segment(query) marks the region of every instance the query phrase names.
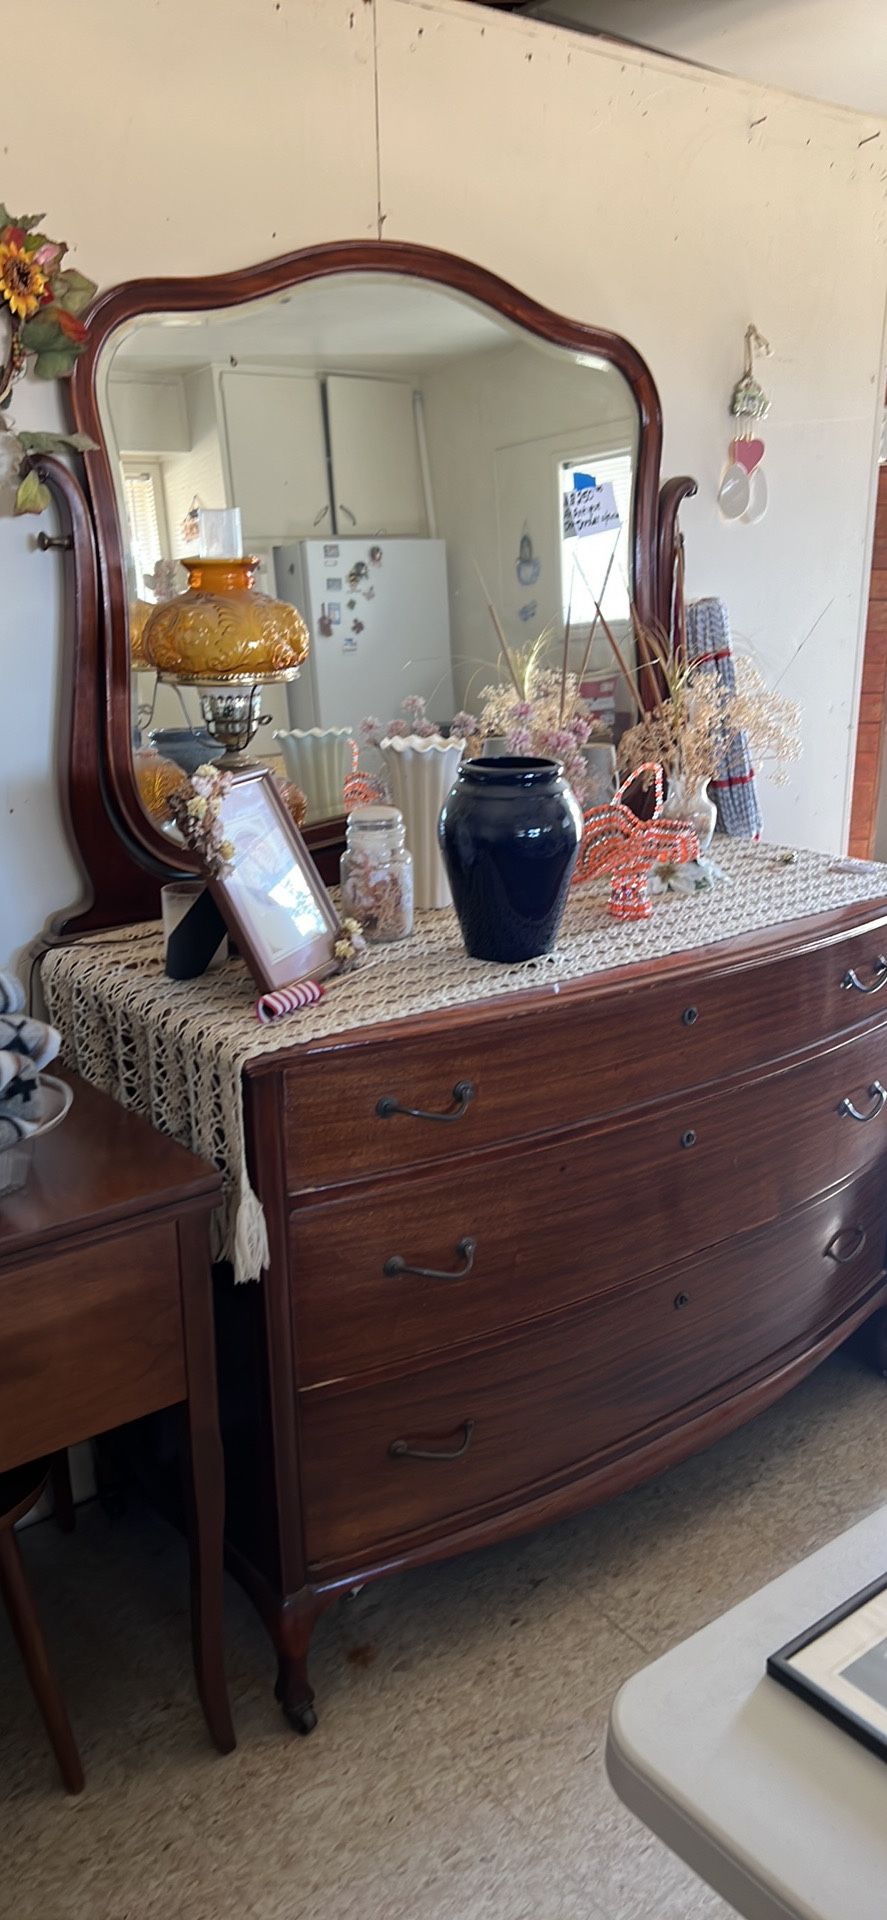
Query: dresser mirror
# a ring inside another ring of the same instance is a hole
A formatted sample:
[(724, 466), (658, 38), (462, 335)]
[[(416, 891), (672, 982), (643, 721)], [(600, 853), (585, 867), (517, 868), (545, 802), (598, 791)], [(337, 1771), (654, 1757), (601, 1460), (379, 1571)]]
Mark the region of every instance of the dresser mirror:
[[(586, 654), (597, 601), (623, 648), (630, 648), (631, 528), (639, 426), (637, 405), (626, 378), (611, 362), (542, 341), (476, 300), (408, 277), (352, 274), (325, 278), (227, 310), (139, 317), (108, 340), (97, 371), (100, 412), (116, 484), (132, 642), (151, 604), (188, 587), (181, 563), (200, 554), (201, 509), (238, 508), (243, 552), (259, 559), (255, 588), (294, 604), (308, 626), (310, 654), (291, 683), (262, 686), (261, 706), (268, 718), (246, 751), (279, 761), (305, 793), (309, 824), (341, 812), (342, 783), (356, 752), (370, 773), (377, 750), (361, 740), (360, 721), (402, 715), (402, 700), (419, 695), (431, 724), (446, 733), (457, 711), (479, 712), (485, 690), (502, 673), (488, 593), (516, 659), (544, 633), (553, 672), (569, 613), (574, 662)], [(177, 757), (185, 728), (202, 726), (197, 694), (133, 667), (133, 740)], [(585, 670), (586, 694), (612, 730), (627, 699), (605, 633), (598, 627)], [(564, 497), (591, 481), (607, 509), (600, 533), (581, 537), (564, 531)]]
[[(545, 657), (559, 667), (568, 617), (571, 667), (585, 663), (585, 696), (615, 736), (629, 715), (630, 697), (600, 624), (587, 648), (596, 607), (634, 666), (633, 605), (644, 623), (667, 619), (676, 509), (687, 482), (659, 489), (661, 418), (653, 377), (633, 347), (621, 337), (551, 312), (469, 262), (405, 243), (332, 244), (211, 280), (133, 282), (102, 297), (89, 319), (89, 342), (71, 382), (76, 423), (98, 443), (86, 460), (89, 500), (67, 505), (76, 525), (82, 507), (94, 537), (97, 622), (92, 642), (84, 628), (90, 602), (90, 554), (77, 544), (79, 636), (72, 721), (80, 762), (89, 752), (82, 675), (91, 662), (99, 683), (100, 740), (93, 781), (109, 824), (145, 878), (137, 897), (154, 899), (159, 881), (189, 864), (142, 775), (151, 749), (179, 764), (199, 741), (207, 710), (196, 687), (158, 677), (140, 644), (153, 607), (188, 588), (185, 563), (198, 559), (209, 513), (238, 509), (242, 550), (258, 562), (253, 590), (296, 607), (308, 630), (308, 654), (287, 684), (256, 677), (263, 721), (245, 751), (302, 787), (308, 802), (306, 837), (323, 872), (333, 874), (343, 837), (342, 770), (375, 770), (360, 722), (392, 720), (410, 695), (424, 700), (427, 719), (445, 733), (460, 710), (481, 717), (485, 688), (506, 678), (490, 602), (515, 659), (547, 634)], [(314, 730), (341, 738), (332, 786), (285, 738)], [(592, 490), (605, 524), (583, 532), (581, 494)], [(102, 878), (74, 820), (95, 891)], [(97, 899), (83, 924), (108, 915)]]

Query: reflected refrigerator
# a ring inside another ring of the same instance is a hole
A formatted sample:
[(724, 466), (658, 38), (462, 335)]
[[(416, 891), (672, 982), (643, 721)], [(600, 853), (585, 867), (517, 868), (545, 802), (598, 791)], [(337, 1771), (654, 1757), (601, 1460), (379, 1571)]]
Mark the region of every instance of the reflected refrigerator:
[(311, 643), (309, 658), (287, 691), (291, 726), (299, 729), (347, 726), (356, 731), (363, 717), (372, 715), (387, 724), (406, 695), (421, 694), (426, 698), (428, 716), (436, 725), (449, 723), (454, 707), (445, 543), (439, 539), (383, 538), (311, 539), (274, 547), (277, 596), (295, 605), (308, 625)]

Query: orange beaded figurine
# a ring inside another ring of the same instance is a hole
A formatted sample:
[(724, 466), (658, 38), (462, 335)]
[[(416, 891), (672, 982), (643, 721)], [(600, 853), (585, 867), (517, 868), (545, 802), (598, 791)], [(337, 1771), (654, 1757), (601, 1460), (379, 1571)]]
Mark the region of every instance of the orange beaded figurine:
[[(659, 763), (641, 763), (626, 778), (609, 803), (587, 811), (573, 884), (609, 873), (612, 877), (609, 911), (614, 917), (629, 920), (648, 918), (653, 908), (648, 891), (649, 872), (660, 862), (681, 863), (699, 858), (700, 848), (695, 830), (687, 823), (677, 821), (658, 824), (663, 802), (663, 769)], [(622, 795), (640, 776), (653, 775), (655, 798), (652, 820), (642, 821), (624, 805)]]

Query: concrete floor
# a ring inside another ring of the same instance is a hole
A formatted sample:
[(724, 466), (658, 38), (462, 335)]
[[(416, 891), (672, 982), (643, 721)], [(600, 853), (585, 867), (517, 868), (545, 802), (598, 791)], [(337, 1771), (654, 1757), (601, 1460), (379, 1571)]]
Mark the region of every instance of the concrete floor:
[(76, 1801), (62, 1794), (4, 1620), (0, 1619), (0, 1909), (6, 1920), (327, 1920), (728, 1920), (728, 1910), (619, 1807), (603, 1774), (602, 1753), (609, 1702), (622, 1679), (887, 1499), (887, 1388), (856, 1353), (839, 1354), (769, 1413), (683, 1467), (582, 1518), (457, 1562), (372, 1586), (333, 1608), (316, 1630), (313, 1666), (321, 1724), (307, 1741), (287, 1732), (272, 1697), (273, 1657), (253, 1611), (233, 1583), (228, 1588), (229, 1675), (239, 1748), (222, 1760), (207, 1745), (189, 1668), (186, 1562), (181, 1542), (159, 1521), (136, 1509), (111, 1526), (97, 1506), (81, 1507), (73, 1539), (46, 1523), (27, 1530), (23, 1548), (87, 1770), (87, 1791)]

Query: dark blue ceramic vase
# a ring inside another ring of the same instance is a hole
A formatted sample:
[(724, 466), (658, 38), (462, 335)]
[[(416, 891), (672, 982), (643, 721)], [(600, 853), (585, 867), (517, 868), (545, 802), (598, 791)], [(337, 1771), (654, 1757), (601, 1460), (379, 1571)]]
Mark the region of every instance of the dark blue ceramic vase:
[(442, 810), (437, 832), (466, 949), (474, 957), (497, 962), (519, 962), (548, 952), (555, 943), (579, 847), (583, 825), (581, 811), (557, 760), (510, 756), (464, 761)]

